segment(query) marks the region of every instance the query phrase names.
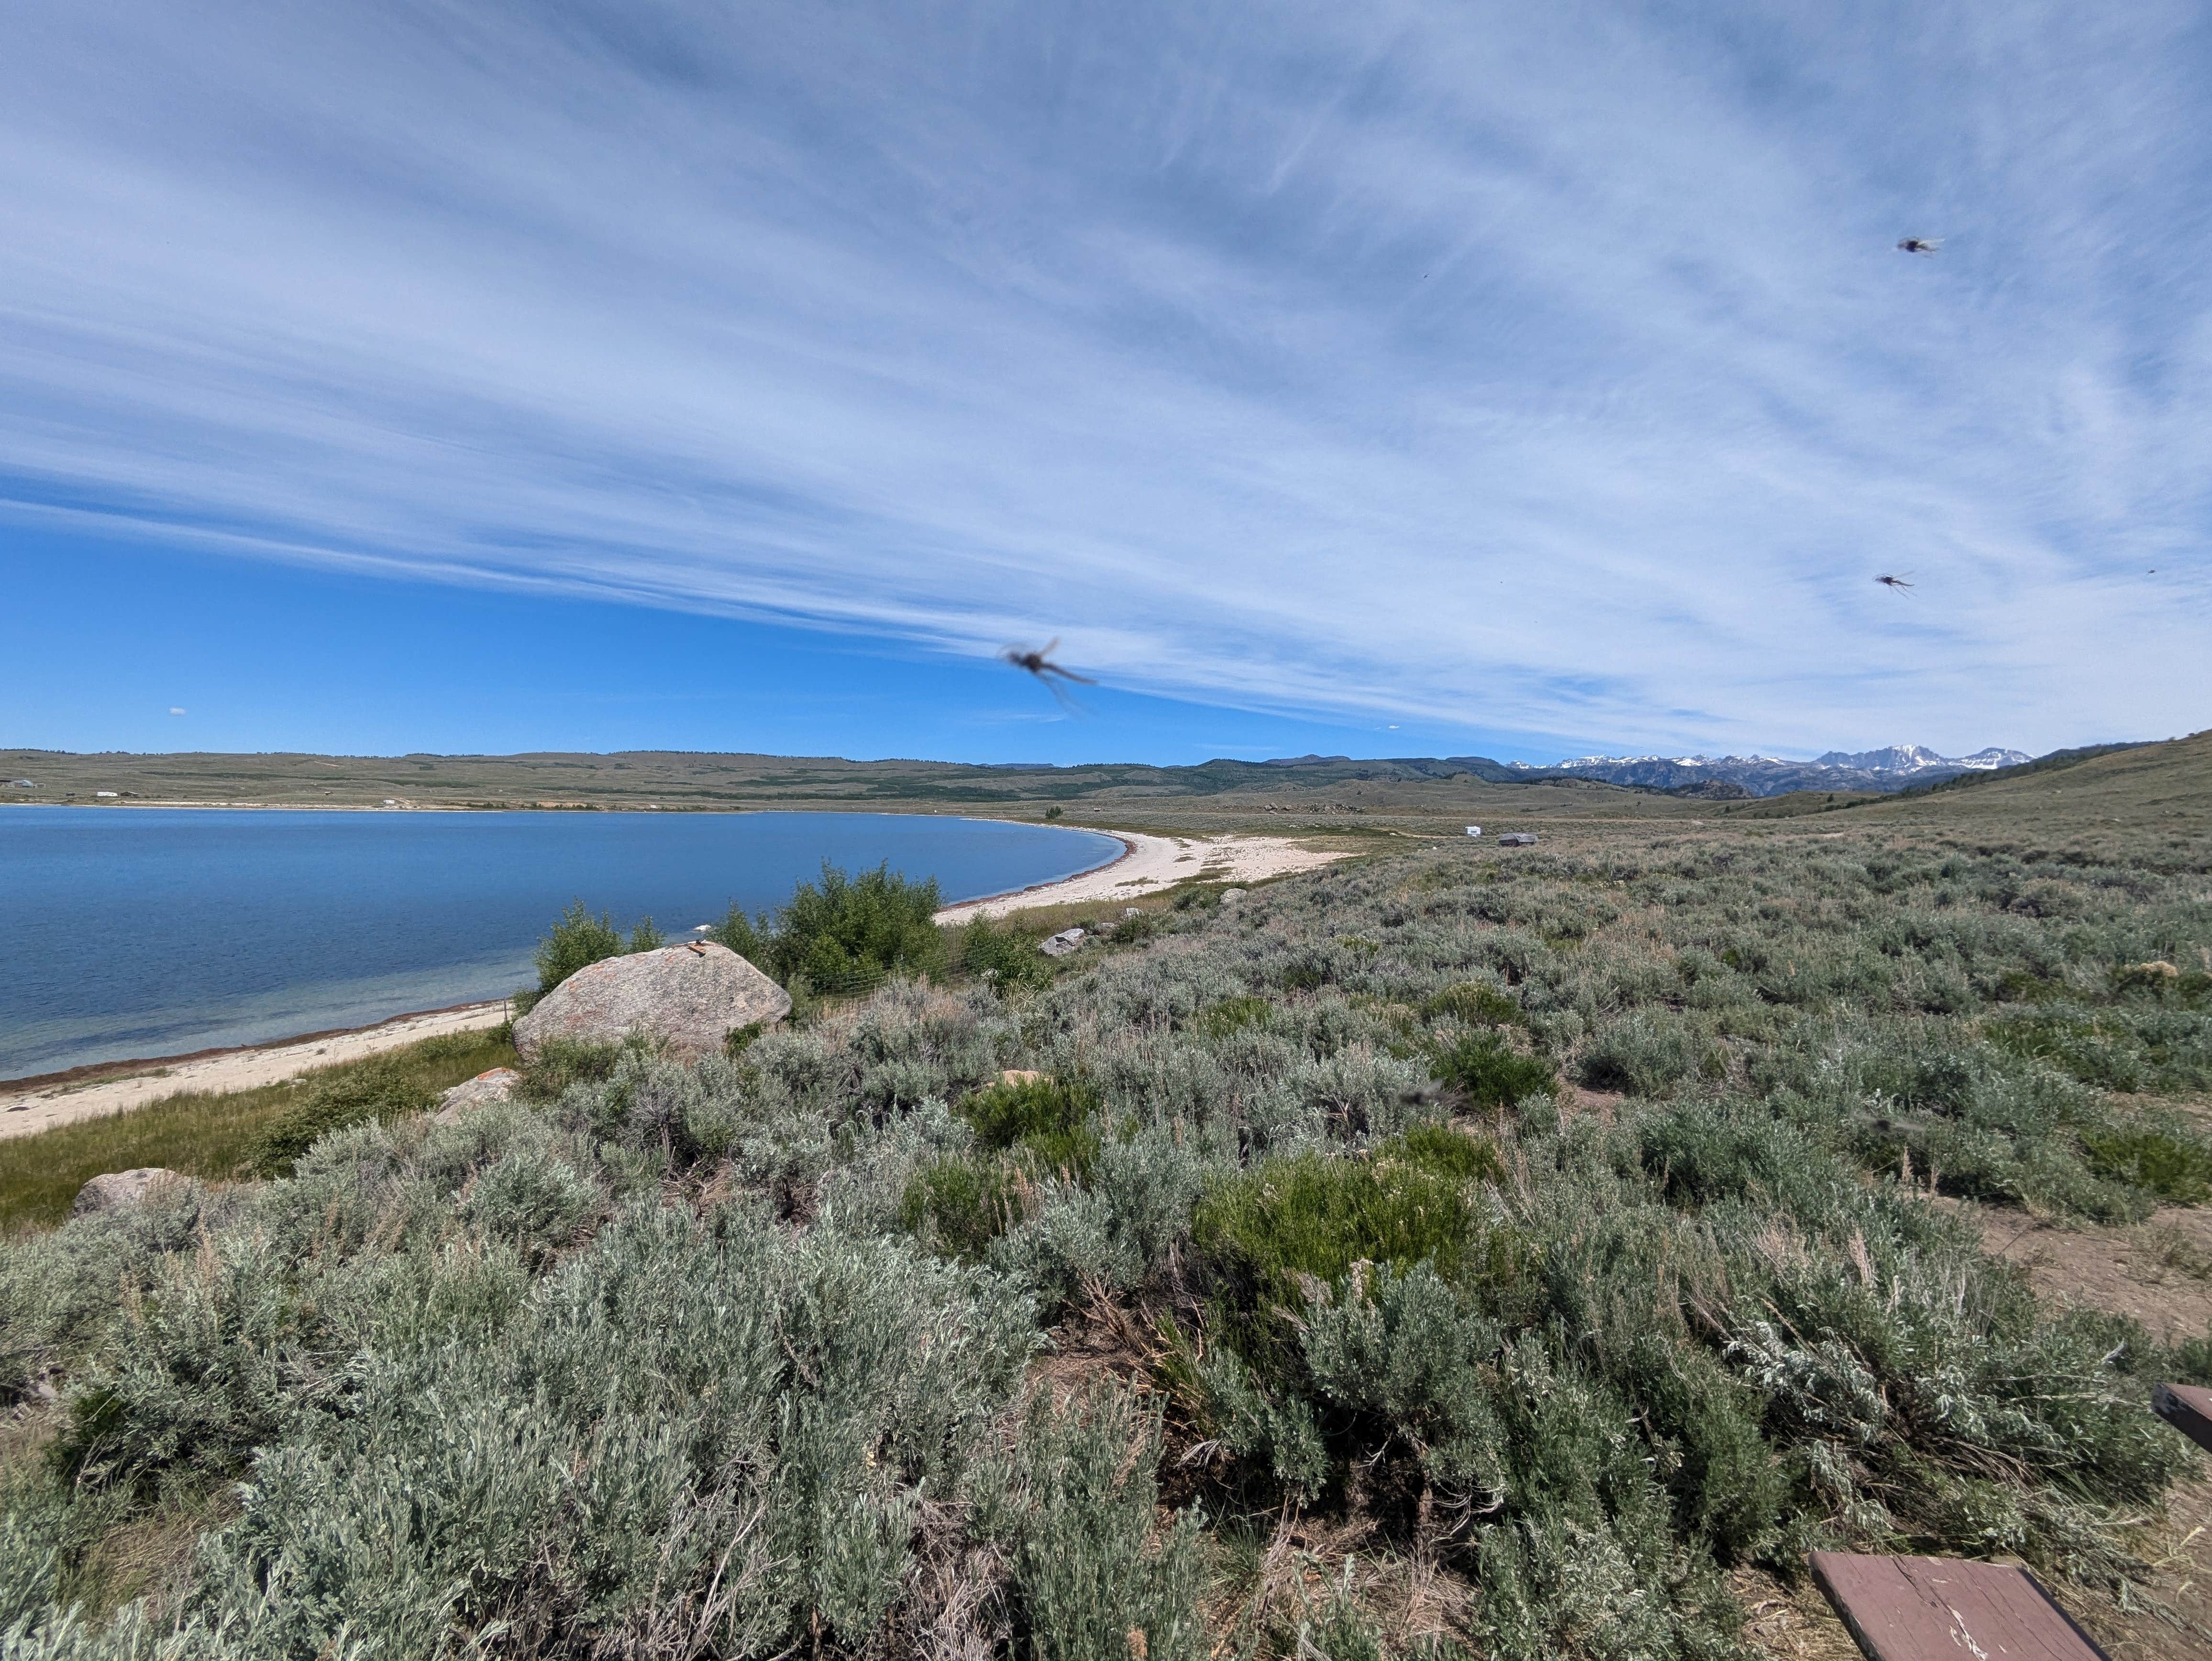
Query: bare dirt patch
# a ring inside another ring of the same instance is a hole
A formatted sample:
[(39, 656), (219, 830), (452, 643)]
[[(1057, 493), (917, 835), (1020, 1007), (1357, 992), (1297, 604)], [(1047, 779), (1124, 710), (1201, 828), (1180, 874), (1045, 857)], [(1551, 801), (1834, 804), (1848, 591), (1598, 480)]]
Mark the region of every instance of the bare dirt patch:
[(2007, 1211), (1975, 1209), (1971, 1213), (1982, 1233), (1984, 1250), (2020, 1267), (2040, 1300), (2055, 1308), (2089, 1308), (2131, 1316), (2164, 1341), (2203, 1335), (2212, 1324), (2212, 1210), (2167, 1208), (2142, 1224), (2112, 1227), (2054, 1223)]

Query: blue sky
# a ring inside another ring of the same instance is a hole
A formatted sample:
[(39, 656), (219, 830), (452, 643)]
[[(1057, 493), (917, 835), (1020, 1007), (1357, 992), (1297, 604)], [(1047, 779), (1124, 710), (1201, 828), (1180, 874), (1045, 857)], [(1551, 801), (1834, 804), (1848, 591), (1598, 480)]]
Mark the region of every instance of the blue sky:
[[(646, 746), (1064, 760), (1297, 752), (1499, 754), (2057, 745), (2201, 727), (2212, 586), (2212, 322), (2207, 293), (2212, 15), (2194, 3), (2120, 6), (861, 5), (580, 3), (173, 7), (125, 0), (25, 0), (0, 59), (0, 560), (6, 563), (0, 742), (75, 747), (392, 750)], [(1049, 636), (1103, 685), (1073, 720), (992, 656)], [(1902, 234), (1943, 237), (1934, 259), (1894, 252)]]

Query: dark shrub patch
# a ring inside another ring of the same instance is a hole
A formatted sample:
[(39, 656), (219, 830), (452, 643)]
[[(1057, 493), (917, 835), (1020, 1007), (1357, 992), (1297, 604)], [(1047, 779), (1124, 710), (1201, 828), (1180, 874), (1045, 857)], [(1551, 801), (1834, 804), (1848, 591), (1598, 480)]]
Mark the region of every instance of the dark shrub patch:
[(335, 1076), (315, 1087), (304, 1101), (274, 1123), (256, 1143), (247, 1160), (250, 1168), (264, 1176), (285, 1175), (297, 1159), (324, 1135), (359, 1124), (424, 1111), (438, 1096), (395, 1061), (381, 1058), (377, 1062)]
[(1002, 991), (1021, 985), (1039, 984), (1051, 978), (1055, 965), (1036, 949), (1040, 935), (994, 923), (989, 916), (976, 916), (954, 936), (951, 962), (963, 975), (989, 982)]
[(1498, 989), (1480, 983), (1470, 982), (1455, 985), (1429, 997), (1421, 1007), (1423, 1014), (1431, 1020), (1448, 1016), (1471, 1025), (1525, 1025), (1525, 1017), (1520, 1004)]
[(520, 1093), (533, 1099), (556, 1100), (573, 1084), (581, 1081), (603, 1081), (611, 1077), (625, 1046), (554, 1038), (542, 1044), (522, 1068), (523, 1079)]
[(819, 991), (846, 992), (868, 989), (893, 972), (919, 977), (943, 968), (945, 941), (933, 918), (943, 902), (934, 879), (916, 884), (889, 871), (887, 862), (854, 878), (825, 861), (818, 886), (802, 882), (777, 916), (775, 935), (768, 948), (770, 972), (787, 983), (799, 977)]
[(997, 1084), (969, 1095), (957, 1110), (974, 1129), (980, 1146), (993, 1152), (1019, 1152), (1039, 1175), (1064, 1174), (1079, 1179), (1088, 1175), (1097, 1153), (1100, 1140), (1090, 1123), (1096, 1100), (1084, 1088), (1049, 1078)]
[(972, 1259), (980, 1259), (993, 1241), (1023, 1217), (1020, 1185), (1015, 1174), (994, 1157), (957, 1156), (933, 1160), (918, 1170), (902, 1196), (899, 1222), (909, 1233), (928, 1237), (940, 1253)]
[(1437, 1056), (1434, 1071), (1440, 1081), (1462, 1092), (1472, 1104), (1482, 1108), (1508, 1107), (1528, 1096), (1549, 1092), (1556, 1087), (1558, 1075), (1551, 1062), (1540, 1056), (1517, 1053), (1496, 1032), (1480, 1031), (1465, 1036)]
[(1212, 1037), (1222, 1038), (1249, 1028), (1265, 1028), (1271, 1020), (1274, 1006), (1264, 997), (1249, 995), (1224, 999), (1197, 1012), (1189, 1023), (1192, 1029)]
[(2088, 1165), (2097, 1174), (2116, 1178), (2178, 1204), (2196, 1207), (2212, 1198), (2212, 1151), (2199, 1139), (2172, 1131), (2150, 1128), (2114, 1128), (2083, 1130), (2079, 1135)]
[(1495, 1146), (1445, 1128), (1424, 1127), (1381, 1145), (1368, 1157), (1334, 1157), (1314, 1153), (1270, 1159), (1212, 1189), (1193, 1214), (1193, 1242), (1225, 1284), (1232, 1303), (1248, 1310), (1303, 1306), (1306, 1278), (1336, 1286), (1362, 1261), (1402, 1269), (1427, 1260), (1449, 1281), (1457, 1276), (1467, 1262), (1476, 1222), (1468, 1189), (1474, 1180), (1501, 1177), (1503, 1166)]

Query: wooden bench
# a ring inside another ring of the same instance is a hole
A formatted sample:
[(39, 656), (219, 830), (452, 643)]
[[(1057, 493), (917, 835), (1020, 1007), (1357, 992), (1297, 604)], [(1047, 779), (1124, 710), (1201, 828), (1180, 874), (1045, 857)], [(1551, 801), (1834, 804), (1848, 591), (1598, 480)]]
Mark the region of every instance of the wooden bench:
[(2151, 1403), (2155, 1413), (2205, 1449), (2212, 1450), (2212, 1390), (2185, 1385), (2160, 1384), (2154, 1387)]
[(1816, 1551), (1809, 1560), (1815, 1579), (1870, 1661), (2108, 1661), (2102, 1652), (2025, 1569), (1971, 1561)]

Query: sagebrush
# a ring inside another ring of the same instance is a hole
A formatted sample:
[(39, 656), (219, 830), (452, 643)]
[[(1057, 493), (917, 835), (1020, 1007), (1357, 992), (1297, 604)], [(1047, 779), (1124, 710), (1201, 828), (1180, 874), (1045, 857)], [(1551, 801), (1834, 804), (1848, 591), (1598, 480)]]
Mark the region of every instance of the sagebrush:
[[(37, 1451), (8, 1463), (0, 1594), (10, 1655), (1000, 1655), (1127, 1661), (1223, 1652), (1709, 1658), (1736, 1643), (1732, 1569), (1791, 1573), (1815, 1544), (2020, 1557), (2071, 1586), (2120, 1591), (2142, 1576), (2128, 1532), (2191, 1457), (2144, 1406), (2150, 1376), (2204, 1377), (2207, 1340), (2168, 1349), (2121, 1317), (2046, 1314), (1951, 1200), (2118, 1220), (2203, 1199), (2212, 1159), (2196, 1103), (2212, 1079), (2205, 873), (1897, 844), (1724, 839), (1578, 858), (1433, 849), (1263, 887), (1231, 909), (1198, 902), (1048, 977), (975, 974), (948, 987), (908, 977), (692, 1067), (632, 1047), (548, 1063), (526, 1097), (447, 1123), (380, 1109), (314, 1140), (281, 1180), (167, 1193), (141, 1212), (81, 1220), (0, 1250), (0, 1386), (46, 1428)], [(155, 1515), (201, 1519), (171, 1574), (121, 1600), (100, 1545)], [(1332, 1537), (1359, 1542), (1286, 1592), (1270, 1564)]]

